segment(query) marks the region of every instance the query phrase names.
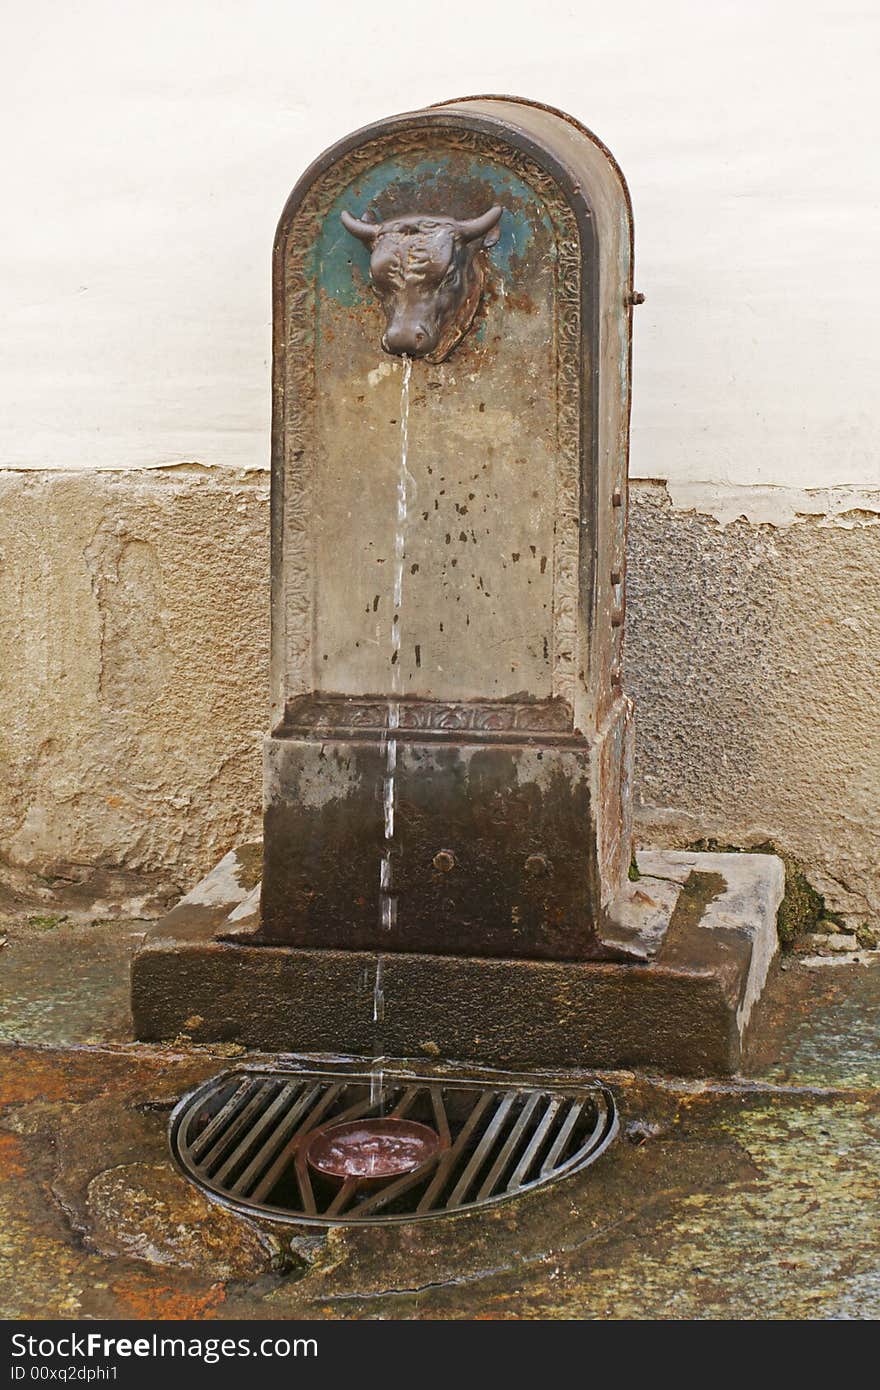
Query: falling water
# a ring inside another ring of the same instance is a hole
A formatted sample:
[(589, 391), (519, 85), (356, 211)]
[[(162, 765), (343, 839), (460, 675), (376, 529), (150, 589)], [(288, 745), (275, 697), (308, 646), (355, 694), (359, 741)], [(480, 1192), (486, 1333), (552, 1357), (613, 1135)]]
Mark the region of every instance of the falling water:
[[(400, 461), (397, 480), (392, 613), (390, 632), (391, 695), (388, 703), (387, 726), (382, 739), (385, 756), (383, 791), (384, 843), (380, 859), (379, 876), (380, 923), (382, 928), (391, 931), (397, 924), (398, 900), (393, 880), (392, 851), (395, 831), (396, 781), (398, 746), (396, 735), (400, 722), (400, 702), (395, 697), (401, 694), (401, 619), (405, 549), (405, 533), (408, 505), (408, 423), (412, 359), (404, 355), (400, 412)], [(371, 1070), (371, 1104), (381, 1103), (383, 1088), (382, 1024), (384, 1016), (383, 960), (381, 954), (377, 959), (373, 997), (374, 1058)]]
[(374, 1036), (374, 1053), (370, 1073), (370, 1100), (371, 1106), (382, 1105), (384, 1088), (384, 1079), (383, 1064), (385, 1059), (381, 1052), (382, 1045), (381, 1041), (383, 1028), (385, 1006), (384, 1002), (383, 973), (384, 965), (383, 958), (380, 954), (377, 958), (373, 995), (373, 1011), (372, 1016)]

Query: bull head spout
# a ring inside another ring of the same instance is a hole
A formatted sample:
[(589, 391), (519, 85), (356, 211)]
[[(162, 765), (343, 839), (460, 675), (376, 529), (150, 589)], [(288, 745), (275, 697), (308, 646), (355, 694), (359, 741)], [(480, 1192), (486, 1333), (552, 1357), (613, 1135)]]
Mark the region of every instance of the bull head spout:
[(375, 223), (342, 213), (342, 223), (348, 231), (371, 247), (370, 275), (387, 317), (381, 346), (390, 354), (424, 358), (435, 363), (446, 359), (471, 326), (481, 297), (486, 271), (483, 250), (497, 243), (502, 207), (494, 206), (479, 218), (464, 220), (439, 215), (413, 214)]

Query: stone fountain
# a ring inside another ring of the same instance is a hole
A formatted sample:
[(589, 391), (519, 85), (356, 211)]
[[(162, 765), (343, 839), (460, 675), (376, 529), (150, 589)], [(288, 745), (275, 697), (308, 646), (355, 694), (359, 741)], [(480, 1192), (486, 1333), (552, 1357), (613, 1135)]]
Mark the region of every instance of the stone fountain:
[(351, 135), (317, 159), (295, 187), (281, 218), (274, 253), (271, 731), (265, 743), (264, 843), (231, 852), (151, 933), (133, 963), (133, 1013), (138, 1037), (231, 1040), (264, 1049), (439, 1057), (498, 1066), (652, 1066), (687, 1073), (733, 1070), (776, 945), (775, 916), (783, 888), (782, 864), (771, 856), (632, 851), (633, 709), (623, 687), (628, 447), (633, 247), (631, 202), (619, 167), (600, 141), (562, 112), (512, 98), (468, 98), (383, 121)]

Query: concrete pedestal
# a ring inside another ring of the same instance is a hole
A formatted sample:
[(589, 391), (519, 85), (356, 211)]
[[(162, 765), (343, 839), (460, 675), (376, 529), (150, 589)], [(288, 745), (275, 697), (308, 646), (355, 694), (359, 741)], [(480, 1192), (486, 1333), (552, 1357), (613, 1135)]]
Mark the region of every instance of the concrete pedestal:
[[(263, 886), (257, 944), (364, 951), (429, 953), (555, 960), (620, 958), (604, 944), (609, 909), (626, 880), (631, 854), (631, 828), (624, 788), (632, 782), (632, 705), (623, 695), (615, 699), (599, 731), (590, 738), (572, 730), (572, 712), (563, 701), (442, 702), (407, 698), (394, 703), (396, 723), (389, 733), (389, 702), (307, 696), (294, 701), (265, 744)], [(384, 918), (379, 863), (384, 851), (396, 910)], [(395, 810), (389, 829), (384, 799), (390, 794)], [(393, 746), (393, 773), (389, 776), (389, 749)]]
[[(155, 1041), (186, 1034), (195, 1042), (234, 1041), (267, 1051), (330, 1052), (408, 1057), (420, 1055), (498, 1067), (641, 1067), (685, 1075), (732, 1073), (739, 1067), (744, 1036), (777, 946), (776, 915), (784, 890), (783, 866), (775, 856), (648, 851), (637, 856), (641, 875), (618, 905), (609, 941), (642, 958), (633, 963), (484, 959), (450, 955), (319, 949), (247, 944), (259, 928), (260, 846), (250, 844), (232, 852), (152, 930), (132, 963), (132, 1004), (136, 1037)], [(376, 969), (380, 969), (385, 1017), (373, 1021)]]

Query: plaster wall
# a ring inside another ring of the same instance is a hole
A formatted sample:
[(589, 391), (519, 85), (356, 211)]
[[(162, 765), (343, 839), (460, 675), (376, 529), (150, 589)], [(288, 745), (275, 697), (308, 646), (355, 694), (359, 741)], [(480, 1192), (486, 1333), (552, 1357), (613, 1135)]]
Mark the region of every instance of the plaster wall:
[(188, 461), (239, 468), (262, 467), (268, 456), (271, 239), (286, 194), (307, 164), (335, 139), (378, 117), (467, 93), (511, 92), (567, 109), (606, 141), (625, 170), (635, 204), (637, 286), (648, 298), (636, 316), (632, 473), (677, 483), (877, 486), (875, 330), (880, 308), (874, 244), (880, 174), (874, 138), (880, 8), (855, 0), (631, 1), (623, 7), (600, 0), (491, 0), (391, 10), (350, 0), (319, 7), (299, 0), (192, 0), (135, 6), (111, 0), (31, 0), (5, 15), (0, 104), (3, 114), (4, 244), (0, 261), (0, 465), (51, 468), (133, 467)]
[(762, 516), (763, 490), (730, 490), (716, 516), (660, 482), (634, 486), (630, 514), (627, 682), (637, 704), (637, 839), (643, 844), (681, 845), (708, 837), (737, 847), (772, 843), (803, 861), (829, 909), (846, 914), (855, 926), (880, 912), (880, 703), (877, 698), (880, 642), (880, 494), (841, 489), (789, 496), (782, 525), (747, 519)]
[[(0, 878), (8, 887), (54, 901), (97, 897), (109, 907), (148, 912), (189, 888), (231, 847), (260, 833), (261, 741), (268, 723), (268, 475), (263, 472), (182, 467), (126, 472), (0, 472), (0, 630), (3, 634), (0, 814)], [(804, 860), (830, 907), (864, 921), (880, 922), (878, 787), (880, 783), (880, 711), (876, 697), (880, 620), (880, 494), (843, 489), (791, 495), (784, 525), (746, 519), (763, 504), (760, 490), (729, 490), (723, 522), (696, 504), (682, 505), (663, 483), (640, 483), (631, 491), (627, 683), (637, 705), (637, 841), (677, 846), (707, 836), (742, 847), (769, 840)]]
[(47, 900), (77, 892), (145, 913), (187, 887), (241, 835), (259, 830), (261, 741), (267, 724), (269, 576), (268, 557), (268, 474), (183, 468), (136, 473), (0, 473), (0, 696), (5, 715), (0, 730), (0, 851), (7, 887), (35, 890)]

